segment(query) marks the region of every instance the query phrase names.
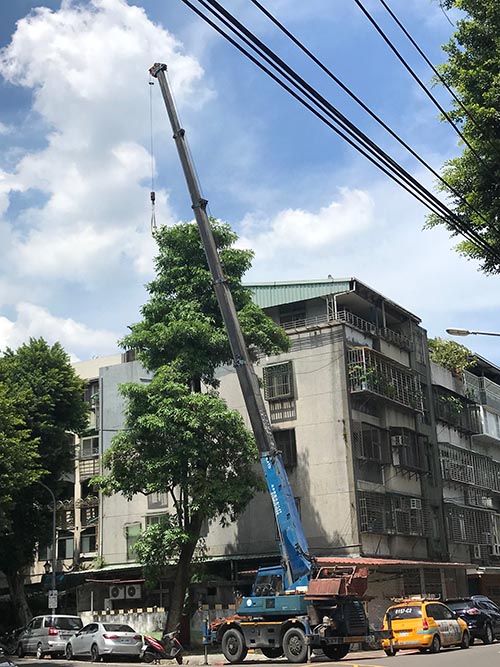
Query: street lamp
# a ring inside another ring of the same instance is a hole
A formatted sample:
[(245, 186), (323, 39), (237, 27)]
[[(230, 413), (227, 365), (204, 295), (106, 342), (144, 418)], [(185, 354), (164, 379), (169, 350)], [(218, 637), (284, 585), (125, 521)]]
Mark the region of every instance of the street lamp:
[(500, 336), (500, 332), (473, 331), (464, 329), (454, 328), (449, 328), (445, 330), (449, 334), (453, 336), (460, 336), (477, 335)]
[[(56, 520), (56, 501), (54, 493), (50, 488), (40, 481), (36, 482), (50, 493), (52, 500), (52, 512), (53, 516), (52, 535), (52, 568), (51, 585), (52, 591), (56, 591)], [(50, 570), (50, 563), (47, 561), (44, 565), (45, 572), (48, 574)], [(51, 610), (53, 615), (55, 615), (57, 606), (52, 606)], [(51, 599), (54, 600), (54, 593)]]

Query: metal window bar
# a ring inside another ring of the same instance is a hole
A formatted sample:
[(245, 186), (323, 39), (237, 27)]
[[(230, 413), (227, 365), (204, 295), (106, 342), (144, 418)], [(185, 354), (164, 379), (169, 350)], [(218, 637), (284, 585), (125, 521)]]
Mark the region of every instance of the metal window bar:
[(291, 398), (293, 398), (294, 394), (292, 367), (292, 362), (288, 361), (282, 363), (270, 365), (263, 368), (264, 394), (265, 399), (269, 401)]
[(383, 397), (417, 411), (423, 412), (423, 402), (420, 381), (417, 375), (410, 370), (398, 365), (382, 355), (367, 347), (349, 349), (348, 358), (349, 388), (351, 393), (362, 392), (369, 392)]
[(429, 509), (424, 499), (394, 494), (383, 494), (371, 492), (358, 492), (358, 503), (361, 532), (383, 534), (412, 535), (426, 537), (430, 536), (431, 530), (431, 525)]
[(99, 473), (99, 460), (95, 458), (80, 461), (79, 466), (80, 479), (85, 480), (98, 475)]
[(471, 406), (466, 398), (454, 393), (447, 391), (440, 387), (434, 387), (434, 403), (436, 419), (444, 422), (465, 433), (480, 433), (479, 417), (475, 406)]
[(445, 510), (447, 533), (450, 542), (457, 543), (466, 543), (474, 545), (489, 545), (493, 543), (493, 535), (494, 531), (493, 520), (493, 513), (485, 510), (460, 506), (449, 503), (445, 503)]
[(500, 464), (489, 457), (445, 443), (439, 443), (440, 460), (443, 479), (448, 481), (461, 483), (462, 484), (473, 485), (493, 492), (500, 493)]
[(409, 429), (399, 428), (390, 428), (390, 436), (392, 455), (392, 463), (396, 467), (415, 472), (424, 472), (428, 470), (428, 465), (426, 453), (427, 442), (426, 438)]

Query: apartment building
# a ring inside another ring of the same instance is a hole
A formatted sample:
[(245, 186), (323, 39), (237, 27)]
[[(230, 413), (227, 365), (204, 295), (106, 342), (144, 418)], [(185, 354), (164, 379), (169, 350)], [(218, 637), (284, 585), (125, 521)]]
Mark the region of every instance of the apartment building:
[(498, 600), (500, 596), (500, 368), (475, 354), (474, 366), (459, 377), (441, 367), (432, 365), (432, 374), (440, 463), (443, 482), (443, 503), (450, 558), (477, 564), (476, 575), (471, 582), (476, 589)]
[[(431, 375), (426, 335), (418, 317), (355, 278), (249, 285), (255, 300), (275, 322), (286, 329), (291, 343), (288, 353), (259, 359), (256, 365), (274, 434), (283, 456), (312, 554), (337, 562), (364, 563), (375, 575), (368, 591), (373, 595), (428, 593), (455, 595), (466, 593), (466, 564), (472, 562), (468, 548), (448, 552), (449, 508), (443, 502), (442, 445), (460, 446), (451, 435), (438, 443), (436, 424), (439, 368)], [(100, 468), (100, 462), (114, 435), (123, 425), (123, 401), (117, 388), (123, 381), (148, 382), (150, 377), (130, 353), (75, 364), (76, 371), (88, 381), (86, 397), (92, 408), (91, 430), (80, 440), (75, 469), (73, 549), (73, 564), (65, 566), (80, 576), (77, 610), (168, 605), (168, 582), (162, 582), (160, 590), (146, 591), (140, 566), (135, 561), (133, 546), (141, 530), (170, 510), (166, 496), (137, 496), (129, 502), (120, 495), (99, 498), (88, 486), (88, 481)], [(207, 526), (208, 581), (197, 589), (200, 601), (228, 604), (235, 588), (244, 591), (257, 564), (278, 562), (279, 550), (271, 503), (267, 493), (260, 493), (233, 525), (222, 527), (216, 523)], [(219, 368), (220, 391), (230, 407), (237, 409), (249, 423), (234, 368)]]

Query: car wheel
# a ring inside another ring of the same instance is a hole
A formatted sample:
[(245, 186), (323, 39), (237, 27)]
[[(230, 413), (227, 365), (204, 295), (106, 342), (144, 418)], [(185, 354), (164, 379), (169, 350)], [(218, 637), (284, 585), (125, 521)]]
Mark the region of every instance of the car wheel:
[(143, 661), (147, 663), (151, 663), (154, 662), (155, 658), (155, 654), (151, 651), (150, 650), (146, 650), (143, 655), (142, 657)]
[(65, 651), (65, 656), (67, 660), (72, 660), (73, 658), (73, 651), (71, 645), (72, 644), (67, 644)]
[(470, 645), (470, 636), (468, 631), (464, 631), (463, 635), (462, 636), (462, 640), (460, 646), (463, 649), (468, 649)]
[(40, 660), (43, 659), (44, 655), (44, 654), (41, 642), (37, 645), (36, 652), (36, 658)]
[(238, 630), (234, 628), (231, 628), (225, 632), (223, 636), (221, 645), (223, 654), (229, 662), (234, 663), (242, 662), (245, 658), (247, 654), (247, 650), (242, 633)]
[(482, 640), (484, 644), (491, 644), (494, 640), (494, 636), (493, 631), (491, 625), (487, 624), (489, 625), (486, 625), (484, 634)]
[(17, 647), (16, 653), (19, 658), (23, 658), (25, 654), (24, 651), (23, 647), (21, 643), (19, 643)]
[(283, 640), (283, 646), (285, 655), (289, 662), (296, 663), (301, 663), (306, 662), (307, 658), (308, 648), (304, 631), (298, 627), (293, 627), (286, 631)]
[(436, 634), (435, 634), (432, 641), (431, 645), (429, 648), (429, 652), (432, 653), (437, 653), (439, 652), (441, 647), (441, 643), (438, 635)]
[(92, 662), (98, 662), (100, 659), (100, 655), (98, 647), (96, 644), (92, 644), (90, 653)]
[(388, 657), (393, 657), (396, 655), (397, 651), (397, 650), (393, 648), (388, 648), (390, 649), (385, 649), (385, 652)]
[(470, 636), (469, 646), (473, 646), (475, 642), (475, 638), (474, 636)]

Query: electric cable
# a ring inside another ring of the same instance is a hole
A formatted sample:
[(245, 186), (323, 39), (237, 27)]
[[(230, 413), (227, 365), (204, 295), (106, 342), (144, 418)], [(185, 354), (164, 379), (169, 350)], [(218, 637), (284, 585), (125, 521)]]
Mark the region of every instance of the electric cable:
[[(385, 1), (386, 0), (379, 0), (379, 1), (389, 14), (414, 47), (439, 80), (472, 123), (483, 135), (485, 130), (482, 128), (472, 112), (468, 109), (452, 88), (446, 81), (437, 68), (428, 57), (413, 37)], [(488, 137), (486, 137), (492, 147), (493, 147)]]
[(443, 116), (454, 129), (458, 135), (471, 152), (476, 158), (480, 162), (487, 167), (481, 155), (480, 156), (464, 135), (458, 126), (449, 115), (444, 108), (435, 97), (428, 89), (390, 40), (369, 12), (364, 6), (360, 0), (354, 0), (355, 3), (373, 26), (379, 34), (420, 87), (438, 109)]
[[(477, 232), (466, 225), (464, 220), (448, 209), (444, 203), (439, 200), (351, 123), (334, 107), (294, 72), (266, 46), (262, 45), (263, 50), (271, 55), (271, 58), (262, 53), (232, 25), (232, 21), (258, 43), (263, 44), (216, 2), (208, 0), (210, 5), (215, 5), (217, 10), (211, 7), (203, 0), (199, 0), (200, 4), (237, 35), (239, 39), (251, 47), (258, 55), (272, 66), (279, 74), (292, 83), (301, 93), (296, 92), (274, 74), (261, 62), (253, 56), (240, 44), (233, 39), (218, 25), (196, 7), (188, 0), (181, 0), (192, 10), (269, 76), (322, 121), (397, 183), (433, 211), (449, 225), (455, 233), (460, 233), (471, 241), (496, 263), (500, 260), (500, 255)], [(300, 95), (304, 95), (320, 108), (320, 112), (304, 100)], [(347, 136), (343, 130), (354, 137), (354, 141)], [(216, 13), (220, 8), (223, 18)], [(342, 129), (335, 126), (336, 121)], [(228, 17), (229, 21), (223, 17)]]
[[(460, 192), (453, 187), (426, 161), (386, 123), (374, 112), (354, 93), (321, 61), (275, 17), (257, 0), (249, 0), (275, 25), (301, 50), (347, 94), (369, 115), (401, 145), (453, 194), (464, 204), (487, 224), (490, 222), (472, 205), (468, 202)], [(379, 1), (385, 4), (384, 0)]]

